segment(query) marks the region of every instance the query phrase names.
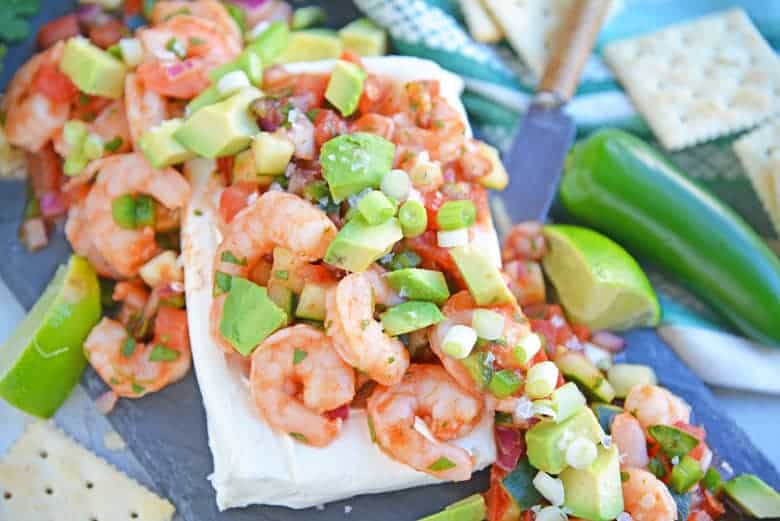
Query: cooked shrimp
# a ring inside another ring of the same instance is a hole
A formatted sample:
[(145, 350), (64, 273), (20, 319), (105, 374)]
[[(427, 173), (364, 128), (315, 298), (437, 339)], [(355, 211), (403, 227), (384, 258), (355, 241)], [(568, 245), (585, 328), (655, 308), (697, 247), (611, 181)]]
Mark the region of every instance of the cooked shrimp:
[(326, 298), (326, 330), (329, 337), (333, 340), (336, 350), (347, 363), (368, 374), (371, 378), (384, 385), (393, 385), (400, 381), (409, 365), (409, 353), (401, 341), (385, 334), (380, 323), (374, 319), (374, 305), (373, 289), (370, 277), (364, 273), (354, 273), (341, 280), (337, 286), (327, 291)]
[[(124, 153), (131, 150), (130, 132), (125, 114), (124, 107), (121, 102), (115, 101), (107, 104), (93, 121), (87, 124), (89, 131), (97, 135), (106, 143), (119, 139), (120, 140), (118, 148), (109, 153)], [(71, 151), (71, 146), (64, 140), (64, 133), (61, 129), (53, 138), (53, 142), (55, 150), (61, 157), (67, 157)]]
[[(207, 88), (211, 82), (208, 74), (213, 68), (231, 61), (241, 52), (242, 41), (233, 31), (227, 31), (223, 24), (219, 15), (200, 17), (188, 14), (179, 14), (153, 27), (139, 30), (137, 34), (145, 50), (145, 61), (137, 68), (137, 76), (146, 88), (162, 95), (183, 99), (191, 99)], [(229, 17), (223, 6), (217, 2), (195, 2), (188, 4), (190, 10), (201, 4), (208, 4), (215, 12), (223, 12)], [(172, 51), (170, 42), (175, 42), (179, 48), (176, 54)]]
[(216, 24), (227, 34), (237, 41), (241, 43), (242, 37), (240, 28), (236, 22), (230, 15), (222, 3), (214, 0), (202, 0), (194, 1), (170, 0), (172, 1), (159, 2), (155, 3), (150, 20), (153, 26), (163, 24), (170, 19), (183, 14), (190, 15), (199, 18), (212, 21)]
[[(78, 218), (66, 225), (66, 234), (77, 253), (89, 256), (91, 247), (83, 253), (79, 248), (92, 245), (111, 267), (123, 278), (134, 277), (142, 265), (153, 257), (158, 251), (153, 227), (147, 226), (140, 229), (123, 229), (114, 221), (111, 208), (113, 200), (122, 195), (141, 193), (151, 196), (168, 208), (182, 208), (190, 199), (190, 185), (175, 169), (156, 170), (150, 166), (142, 154), (134, 153), (111, 156), (100, 160), (100, 171), (81, 208), (76, 211)], [(84, 233), (91, 239), (84, 239)]]
[[(441, 309), (446, 318), (431, 329), (429, 333), (429, 340), (431, 349), (441, 361), (443, 366), (460, 385), (476, 392), (480, 391), (470, 372), (461, 361), (444, 353), (442, 346), (447, 333), (455, 325), (471, 325), (473, 313), (478, 307), (467, 291), (462, 291), (452, 296)], [(506, 305), (487, 308), (504, 316), (504, 331), (503, 342), (490, 344), (487, 348), (494, 356), (497, 364), (503, 369), (524, 369), (516, 357), (514, 348), (521, 339), (528, 335), (531, 331), (519, 307), (512, 305)]]
[(673, 425), (678, 422), (690, 423), (690, 406), (666, 389), (658, 386), (642, 384), (631, 388), (625, 401), (624, 409), (635, 416), (645, 431), (652, 425)]
[(355, 371), (340, 359), (327, 336), (319, 330), (307, 325), (297, 325), (279, 331), (267, 338), (252, 356), (250, 380), (252, 398), (261, 415), (271, 426), (313, 446), (322, 447), (332, 442), (339, 433), (342, 423), (340, 418), (328, 418), (324, 414), (351, 402), (355, 394)]
[(70, 101), (65, 99), (56, 101), (42, 92), (32, 90), (41, 69), (50, 68), (56, 70), (62, 56), (64, 43), (60, 42), (30, 59), (26, 64), (19, 68), (8, 87), (0, 108), (6, 115), (4, 129), (8, 143), (32, 152), (37, 152), (59, 133), (67, 121), (70, 113)]
[[(441, 479), (457, 481), (468, 480), (473, 472), (475, 464), (474, 458), (465, 450), (448, 442), (468, 434), (479, 421), (483, 408), (482, 400), (459, 386), (439, 365), (412, 364), (402, 381), (390, 387), (378, 386), (368, 400), (367, 410), (377, 442), (391, 457), (416, 469)], [(426, 424), (434, 440), (415, 429), (415, 421), (418, 417)]]
[(627, 468), (624, 471), (628, 477), (623, 481), (622, 486), (625, 511), (636, 521), (674, 521), (677, 517), (677, 506), (666, 485), (649, 472), (641, 469)]
[(629, 467), (642, 468), (646, 467), (648, 463), (647, 441), (641, 425), (638, 420), (628, 413), (622, 413), (615, 416), (612, 422), (611, 429), (611, 434), (613, 441), (618, 448), (621, 459), (621, 466)]
[(96, 248), (93, 238), (88, 230), (89, 226), (89, 222), (85, 216), (84, 200), (80, 200), (71, 204), (69, 209), (68, 216), (65, 227), (65, 232), (68, 239), (74, 252), (87, 258), (96, 270), (101, 276), (113, 279), (120, 279), (121, 275), (116, 271)]
[(137, 149), (140, 138), (145, 131), (161, 123), (167, 118), (168, 112), (165, 98), (155, 91), (145, 88), (143, 84), (138, 78), (136, 74), (128, 74), (125, 81), (125, 108), (126, 116), (133, 147)]
[(191, 363), (191, 353), (189, 343), (185, 311), (163, 306), (155, 319), (155, 335), (153, 341), (146, 344), (135, 342), (119, 322), (105, 317), (93, 328), (84, 344), (85, 353), (90, 363), (103, 380), (120, 396), (135, 398), (157, 391), (168, 385), (181, 379), (188, 371)]

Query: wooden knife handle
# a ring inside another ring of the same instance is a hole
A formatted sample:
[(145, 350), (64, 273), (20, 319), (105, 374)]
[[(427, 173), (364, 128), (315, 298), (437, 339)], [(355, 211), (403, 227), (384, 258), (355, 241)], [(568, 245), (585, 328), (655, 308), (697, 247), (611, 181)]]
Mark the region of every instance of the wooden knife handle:
[(563, 24), (557, 32), (553, 47), (553, 51), (545, 68), (543, 76), (538, 86), (538, 92), (553, 93), (560, 102), (566, 102), (572, 97), (577, 87), (582, 70), (592, 50), (599, 32), (605, 19), (611, 0), (573, 0), (571, 9)]

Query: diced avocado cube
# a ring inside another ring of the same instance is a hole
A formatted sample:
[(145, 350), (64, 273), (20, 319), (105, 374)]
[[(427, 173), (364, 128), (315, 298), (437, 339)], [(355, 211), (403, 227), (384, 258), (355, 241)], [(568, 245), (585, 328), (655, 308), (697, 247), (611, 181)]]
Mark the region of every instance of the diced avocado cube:
[(477, 179), (478, 183), (486, 188), (496, 190), (502, 190), (507, 186), (509, 179), (508, 174), (501, 160), (497, 149), (483, 142), (478, 142), (478, 149), (484, 157), (488, 158), (492, 167), (491, 172), (487, 175)]
[(336, 137), (323, 144), (320, 155), (323, 176), (328, 183), (334, 202), (340, 202), (349, 196), (358, 193), (367, 188), (378, 188), (384, 175), (391, 170), (395, 152), (395, 145), (389, 141), (379, 136), (366, 133), (355, 133)]
[(395, 336), (426, 328), (443, 320), (444, 316), (436, 305), (430, 302), (418, 301), (410, 301), (392, 307), (380, 315), (385, 332), (391, 336)]
[(352, 115), (356, 110), (363, 91), (363, 87), (367, 74), (360, 66), (354, 63), (343, 60), (338, 60), (335, 65), (330, 77), (324, 97), (346, 117)]
[(252, 151), (254, 156), (256, 171), (261, 175), (265, 175), (276, 176), (284, 173), (293, 155), (295, 148), (294, 144), (283, 134), (279, 133), (260, 132), (255, 137), (252, 143)]
[(603, 375), (585, 356), (580, 353), (572, 351), (566, 351), (556, 356), (554, 362), (566, 379), (575, 382), (585, 394), (595, 399), (609, 404), (615, 397), (615, 392), (608, 380)]
[(448, 506), (441, 512), (420, 519), (417, 521), (482, 521), (486, 518), (487, 510), (485, 499), (481, 494), (475, 494)]
[(267, 290), (269, 299), (281, 309), (286, 315), (286, 319), (285, 324), (289, 324), (292, 318), (296, 299), (295, 293), (287, 287), (273, 279), (268, 282)]
[(289, 43), (286, 47), (273, 61), (281, 64), (298, 62), (317, 61), (329, 59), (335, 59), (339, 57), (343, 51), (343, 44), (341, 40), (334, 31), (323, 29), (304, 29), (306, 30), (293, 31), (290, 35)]
[(388, 253), (403, 236), (397, 218), (392, 218), (378, 225), (370, 225), (359, 215), (348, 221), (338, 233), (329, 246), (324, 259), (326, 263), (353, 272), (363, 272), (374, 262)]
[(263, 76), (263, 66), (260, 57), (249, 49), (246, 49), (233, 61), (220, 66), (210, 71), (209, 78), (216, 84), (222, 77), (231, 72), (238, 71), (243, 71), (246, 75), (252, 85), (258, 87), (261, 85)]
[(385, 31), (370, 20), (366, 18), (360, 18), (350, 23), (341, 29), (338, 33), (346, 49), (354, 51), (363, 56), (378, 56), (386, 54), (387, 50), (387, 35)]
[(250, 149), (243, 151), (236, 155), (233, 166), (232, 179), (233, 183), (241, 182), (250, 183), (263, 187), (268, 187), (274, 182), (275, 176), (260, 175), (257, 171), (255, 160), (254, 152)]
[(485, 389), (489, 384), (493, 377), (495, 371), (493, 366), (491, 353), (482, 351), (484, 352), (473, 352), (460, 362), (469, 373), (475, 384), (480, 389)]
[(291, 24), (292, 29), (296, 30), (308, 28), (317, 25), (325, 23), (327, 19), (327, 13), (322, 7), (316, 6), (307, 6), (305, 7), (297, 8), (293, 13)]
[(723, 489), (727, 495), (743, 508), (750, 514), (759, 518), (775, 518), (780, 517), (780, 494), (755, 475), (749, 474), (743, 474), (732, 479), (723, 484)]
[(263, 65), (271, 64), (278, 55), (287, 47), (290, 42), (290, 32), (287, 22), (281, 20), (273, 23), (269, 26), (255, 39), (247, 46), (246, 50), (251, 52), (259, 57)]
[(303, 261), (296, 255), (292, 251), (282, 247), (275, 247), (273, 253), (273, 262), (270, 279), (281, 285), (290, 289), (295, 293), (300, 293), (304, 286), (304, 281), (300, 273)]
[(175, 139), (187, 148), (202, 157), (213, 158), (233, 155), (248, 147), (253, 137), (259, 130), (254, 118), (250, 114), (249, 107), (252, 102), (263, 95), (260, 91), (251, 87), (241, 91), (225, 100), (202, 108), (190, 116), (179, 128), (174, 134)]
[(559, 476), (564, 485), (564, 507), (568, 508), (574, 516), (594, 521), (609, 521), (614, 519), (622, 512), (624, 507), (620, 469), (620, 459), (617, 447), (613, 445), (608, 449), (598, 446), (598, 455), (591, 465), (585, 469), (566, 468)]
[(325, 304), (328, 287), (320, 284), (310, 283), (306, 283), (299, 297), (295, 315), (300, 318), (313, 320), (324, 321), (325, 317)]
[(139, 147), (149, 162), (156, 168), (164, 168), (175, 164), (182, 163), (196, 157), (194, 153), (181, 145), (172, 135), (184, 124), (182, 119), (177, 118), (175, 119), (167, 120), (156, 126), (151, 128), (143, 133), (139, 142)]
[(550, 474), (558, 474), (566, 467), (565, 454), (566, 445), (561, 440), (572, 440), (579, 437), (583, 437), (595, 443), (600, 443), (604, 433), (590, 408), (584, 408), (563, 422), (557, 423), (552, 420), (544, 420), (531, 427), (526, 433), (526, 440), (528, 456), (531, 465)]
[(190, 101), (186, 107), (186, 113), (192, 115), (202, 108), (216, 103), (222, 100), (223, 98), (216, 85), (211, 85)]
[(515, 300), (500, 271), (485, 254), (472, 245), (467, 245), (451, 248), (450, 253), (466, 283), (472, 296), (477, 304), (481, 306), (494, 305), (514, 302)]
[(116, 99), (123, 95), (125, 79), (127, 69), (123, 62), (110, 54), (89, 42), (85, 37), (74, 37), (67, 40), (60, 63), (60, 70), (70, 78), (80, 91), (92, 95)]
[(219, 329), (224, 338), (242, 355), (248, 356), (272, 333), (286, 323), (288, 315), (270, 299), (265, 289), (243, 278), (233, 277), (228, 295), (225, 300)]
[(374, 225), (379, 224), (394, 216), (396, 212), (396, 205), (384, 194), (380, 191), (376, 190), (372, 190), (360, 198), (357, 207), (359, 212), (369, 224)]
[(615, 416), (624, 412), (623, 408), (604, 403), (594, 403), (591, 407), (595, 414), (602, 428), (607, 434), (611, 434), (611, 425)]
[(680, 494), (687, 492), (704, 477), (704, 473), (699, 462), (687, 454), (673, 467), (669, 480), (669, 484), (673, 491)]
[(489, 383), (488, 388), (491, 394), (500, 399), (506, 398), (513, 395), (521, 388), (523, 381), (521, 377), (517, 375), (514, 371), (503, 369), (495, 373)]
[(404, 298), (429, 301), (441, 305), (449, 298), (450, 294), (444, 275), (439, 271), (415, 268), (406, 268), (397, 270), (387, 273), (386, 278), (388, 284)]
[(534, 506), (539, 504), (543, 499), (541, 495), (533, 484), (533, 479), (539, 471), (532, 467), (526, 458), (522, 458), (517, 465), (502, 481), (502, 486), (520, 509), (527, 510)]

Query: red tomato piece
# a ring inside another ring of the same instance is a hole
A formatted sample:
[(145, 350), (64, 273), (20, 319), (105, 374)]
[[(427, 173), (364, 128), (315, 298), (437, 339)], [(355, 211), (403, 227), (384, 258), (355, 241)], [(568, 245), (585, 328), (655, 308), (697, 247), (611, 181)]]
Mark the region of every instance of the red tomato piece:
[(231, 184), (232, 176), (233, 169), (235, 160), (234, 161), (234, 156), (229, 156), (225, 157), (219, 157), (216, 162), (217, 170), (223, 177), (225, 184)]
[(141, 13), (142, 9), (142, 4), (143, 0), (125, 0), (124, 5), (124, 11), (126, 16), (130, 17)]
[(365, 114), (379, 111), (379, 107), (387, 94), (389, 90), (389, 86), (384, 80), (370, 73), (364, 83), (363, 90), (359, 103), (358, 109), (360, 113)]
[(255, 187), (250, 183), (239, 183), (226, 187), (221, 194), (219, 208), (220, 215), (225, 223), (229, 223), (235, 216), (239, 212), (248, 205), (248, 197), (255, 192)]
[(321, 74), (305, 74), (298, 77), (295, 83), (293, 93), (298, 100), (296, 105), (299, 110), (306, 111), (313, 108), (322, 106), (325, 100), (324, 96), (326, 91), (329, 79), (327, 75)]
[(189, 350), (189, 341), (186, 311), (167, 306), (161, 306), (155, 320), (155, 327), (154, 342), (162, 344), (169, 348), (177, 350)]
[(385, 116), (373, 113), (365, 114), (353, 123), (352, 127), (353, 131), (361, 132), (365, 132), (378, 135), (388, 140), (391, 140), (393, 135), (395, 126), (393, 120)]
[(327, 109), (320, 109), (317, 113), (314, 123), (315, 129), (315, 142), (318, 149), (326, 142), (336, 136), (346, 133), (348, 130), (346, 121), (335, 112)]
[(123, 37), (128, 34), (128, 29), (122, 22), (116, 19), (110, 19), (104, 23), (93, 27), (89, 31), (88, 35), (90, 40), (99, 47), (106, 49), (117, 43)]
[(356, 52), (352, 50), (348, 49), (343, 51), (339, 59), (353, 63), (361, 67), (361, 68), (365, 68), (360, 55)]
[(80, 34), (80, 30), (78, 20), (75, 14), (69, 14), (50, 21), (43, 25), (39, 30), (37, 36), (37, 43), (39, 48), (45, 49), (57, 42)]
[(29, 173), (33, 192), (37, 198), (41, 198), (46, 194), (60, 191), (62, 182), (62, 161), (54, 150), (53, 145), (50, 143), (37, 153), (28, 153), (26, 157), (27, 161), (27, 170)]
[(433, 107), (433, 98), (439, 95), (439, 82), (436, 80), (419, 80), (407, 83), (405, 88), (407, 99), (408, 111), (414, 118), (418, 126), (425, 128), (431, 127)]
[(31, 91), (41, 93), (55, 103), (67, 103), (74, 99), (78, 94), (78, 89), (68, 76), (61, 72), (56, 64), (44, 64), (38, 69), (32, 83)]

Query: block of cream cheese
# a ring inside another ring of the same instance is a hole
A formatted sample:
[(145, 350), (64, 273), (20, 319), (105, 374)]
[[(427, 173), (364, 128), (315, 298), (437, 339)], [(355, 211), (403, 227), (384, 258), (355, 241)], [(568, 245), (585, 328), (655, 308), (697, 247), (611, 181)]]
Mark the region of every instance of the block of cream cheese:
[[(216, 491), (218, 507), (224, 509), (255, 504), (281, 505), (293, 508), (305, 508), (361, 494), (377, 493), (437, 483), (437, 479), (390, 459), (371, 441), (365, 411), (352, 410), (337, 440), (326, 448), (310, 447), (268, 427), (252, 405), (248, 382), (234, 362), (230, 362), (210, 338), (208, 320), (212, 297), (214, 256), (221, 238), (217, 223), (218, 190), (214, 186), (214, 161), (196, 158), (185, 166), (193, 185), (193, 198), (184, 218), (182, 238), (186, 273), (186, 293), (193, 360), (206, 411), (209, 442), (214, 462), (214, 471), (210, 478)], [(436, 79), (440, 81), (442, 95), (467, 119), (459, 98), (462, 87), (461, 80), (429, 61), (402, 57), (364, 58), (367, 71), (404, 82), (421, 79)], [(475, 456), (479, 470), (495, 461), (492, 415), (486, 415), (473, 432), (456, 442)], [(492, 223), (475, 228), (471, 238), (499, 264), (500, 260), (498, 241)], [(290, 64), (286, 68), (294, 73), (330, 71), (334, 61)]]

